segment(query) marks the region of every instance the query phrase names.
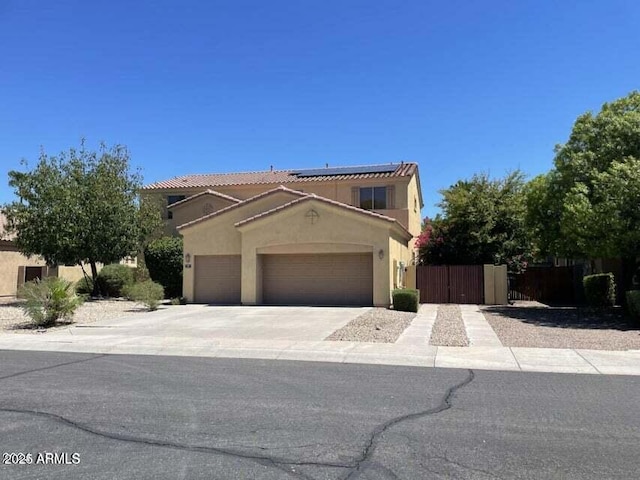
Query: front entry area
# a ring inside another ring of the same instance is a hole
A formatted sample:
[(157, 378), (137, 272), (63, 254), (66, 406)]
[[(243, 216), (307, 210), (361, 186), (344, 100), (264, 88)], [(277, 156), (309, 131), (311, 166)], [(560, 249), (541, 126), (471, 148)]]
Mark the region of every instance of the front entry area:
[(262, 281), (263, 303), (269, 305), (290, 305), (369, 306), (373, 304), (373, 253), (350, 253), (326, 254), (272, 254), (262, 255)]

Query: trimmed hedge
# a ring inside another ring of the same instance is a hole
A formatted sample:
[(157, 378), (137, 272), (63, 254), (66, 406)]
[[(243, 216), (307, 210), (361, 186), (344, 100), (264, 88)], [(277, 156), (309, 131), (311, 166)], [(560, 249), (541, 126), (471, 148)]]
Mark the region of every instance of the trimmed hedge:
[(604, 273), (600, 274), (597, 274), (585, 276), (583, 279), (584, 292), (587, 303), (591, 306), (598, 307), (606, 307), (615, 305), (616, 295), (616, 288), (614, 275), (611, 273)]
[(132, 268), (121, 264), (111, 264), (103, 267), (98, 274), (97, 281), (98, 281), (99, 289), (103, 295), (110, 297), (119, 297), (123, 295), (123, 290), (125, 287), (134, 283), (134, 272)]
[(626, 291), (626, 298), (627, 308), (630, 314), (636, 321), (640, 321), (640, 290)]
[(397, 289), (392, 291), (393, 306), (394, 310), (401, 311), (414, 312), (418, 312), (419, 298), (419, 294), (418, 290), (410, 289)]
[(183, 242), (181, 237), (163, 237), (153, 241), (144, 250), (145, 263), (151, 279), (164, 287), (166, 298), (180, 297), (182, 293), (183, 261)]

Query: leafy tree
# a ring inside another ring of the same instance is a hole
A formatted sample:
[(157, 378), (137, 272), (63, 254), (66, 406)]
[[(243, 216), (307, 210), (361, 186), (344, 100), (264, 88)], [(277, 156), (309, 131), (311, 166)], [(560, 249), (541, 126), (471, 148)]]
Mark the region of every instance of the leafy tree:
[(129, 165), (130, 158), (126, 147), (117, 145), (108, 149), (103, 143), (98, 152), (87, 151), (83, 140), (78, 150), (72, 149), (57, 156), (49, 156), (43, 151), (35, 168), (30, 172), (9, 171), (9, 185), (14, 189), (17, 200), (3, 206), (8, 220), (8, 229), (15, 233), (15, 242), (20, 251), (29, 256), (40, 254), (49, 265), (90, 263), (95, 295), (98, 294), (97, 263), (109, 264), (137, 254), (148, 237), (159, 228), (161, 221), (159, 213), (151, 203), (140, 202), (139, 193), (142, 179), (139, 173), (131, 173)]
[(527, 196), (527, 220), (533, 231), (535, 239), (541, 251), (546, 254), (576, 258), (622, 257), (633, 263), (640, 249), (640, 148), (640, 92), (636, 91), (611, 103), (605, 103), (598, 114), (588, 112), (578, 117), (566, 144), (556, 146), (554, 163), (555, 167), (547, 174), (534, 179), (529, 186)]
[(487, 174), (474, 175), (471, 180), (463, 180), (440, 192), (443, 198), (438, 205), (443, 211), (432, 220), (425, 219), (423, 231), (416, 244), (419, 251), (419, 261), (424, 264), (482, 264), (486, 263), (507, 264), (511, 271), (522, 271), (532, 256), (532, 248), (525, 222), (525, 180), (522, 172), (518, 171), (506, 175), (503, 179), (491, 180)]

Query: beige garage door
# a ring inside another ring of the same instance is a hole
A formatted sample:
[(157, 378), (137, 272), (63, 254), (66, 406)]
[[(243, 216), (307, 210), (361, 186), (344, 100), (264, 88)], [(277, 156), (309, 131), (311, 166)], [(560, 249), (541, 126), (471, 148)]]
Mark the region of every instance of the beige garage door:
[(233, 304), (240, 304), (241, 280), (241, 257), (234, 255), (217, 255), (215, 256), (195, 256), (194, 266), (195, 270), (195, 286), (194, 299), (196, 303)]
[(371, 253), (364, 254), (327, 254), (263, 255), (263, 300), (265, 304), (298, 305), (373, 305), (373, 262)]

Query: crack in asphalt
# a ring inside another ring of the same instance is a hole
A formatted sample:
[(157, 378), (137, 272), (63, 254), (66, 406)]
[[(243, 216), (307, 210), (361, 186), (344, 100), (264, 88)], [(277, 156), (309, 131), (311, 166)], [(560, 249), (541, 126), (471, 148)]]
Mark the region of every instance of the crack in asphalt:
[(69, 419), (60, 415), (42, 411), (22, 409), (0, 408), (0, 412), (25, 414), (48, 419), (99, 437), (119, 441), (173, 449), (198, 453), (210, 453), (230, 456), (254, 461), (267, 466), (274, 466), (288, 473), (305, 478), (312, 478), (298, 472), (283, 469), (280, 465), (295, 466), (319, 466), (343, 468), (352, 468), (350, 464), (326, 462), (298, 461), (264, 455), (253, 454), (231, 449), (193, 445), (188, 445), (167, 441), (157, 440), (125, 434), (121, 434), (103, 431)]
[(15, 373), (1, 377), (0, 376), (0, 381), (3, 380), (17, 377), (23, 375), (25, 375), (36, 372), (44, 371), (60, 367), (91, 361), (100, 358), (107, 356), (107, 354), (101, 354), (97, 355), (94, 355), (88, 358), (81, 359), (48, 366)]
[[(452, 401), (456, 392), (473, 381), (475, 377), (473, 370), (469, 369), (467, 377), (462, 381), (448, 388), (438, 406), (426, 410), (395, 417), (377, 426), (370, 434), (360, 456), (347, 463), (312, 461), (297, 461), (273, 456), (254, 454), (226, 448), (188, 445), (167, 441), (156, 440), (132, 435), (114, 433), (100, 430), (52, 413), (37, 410), (0, 408), (0, 412), (32, 415), (61, 423), (68, 426), (106, 439), (199, 453), (209, 453), (238, 458), (254, 461), (262, 465), (275, 468), (288, 475), (307, 480), (315, 480), (311, 476), (295, 470), (295, 466), (311, 466), (340, 468), (349, 470), (344, 479), (354, 478), (362, 473), (370, 466), (380, 470), (393, 478), (398, 477), (391, 469), (371, 460), (384, 433), (397, 424), (440, 413), (453, 407)], [(86, 362), (107, 356), (109, 354), (101, 354), (87, 358), (39, 368), (0, 377), (3, 380), (31, 373), (48, 370), (64, 366)], [(445, 458), (448, 463), (455, 464), (462, 468), (474, 469), (456, 463)], [(268, 450), (263, 447), (256, 447), (262, 450)]]
[(380, 440), (381, 435), (390, 428), (400, 423), (440, 413), (451, 408), (453, 398), (456, 392), (473, 381), (475, 377), (474, 371), (468, 368), (468, 375), (464, 380), (450, 387), (445, 393), (439, 405), (433, 408), (426, 410), (393, 418), (375, 428), (371, 434), (369, 439), (360, 457), (356, 460), (356, 464), (344, 479), (354, 478), (365, 470), (370, 462)]

